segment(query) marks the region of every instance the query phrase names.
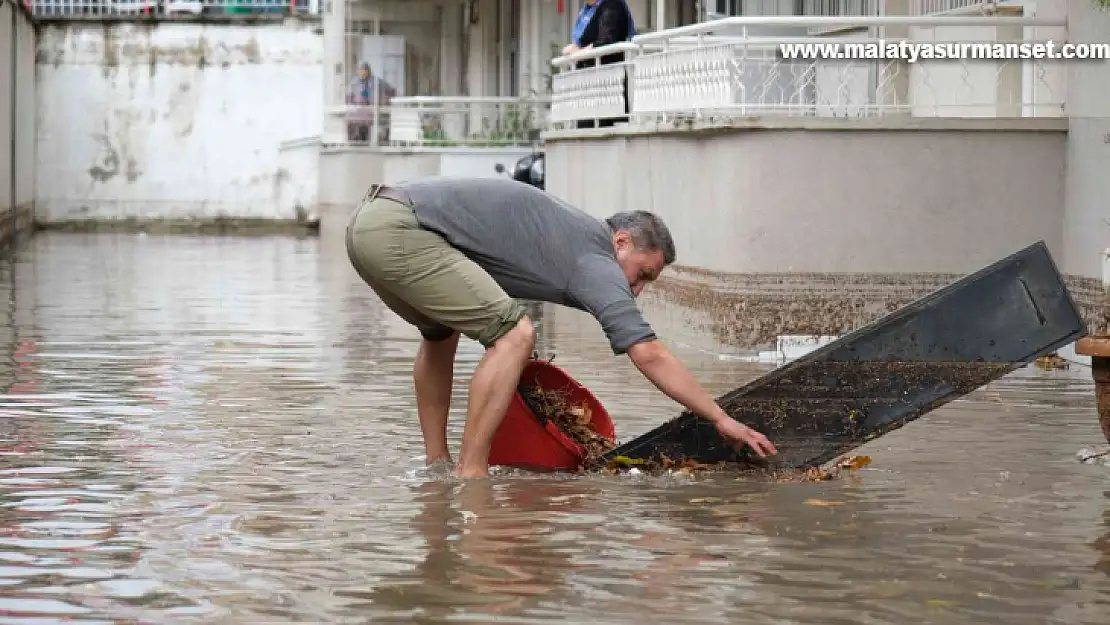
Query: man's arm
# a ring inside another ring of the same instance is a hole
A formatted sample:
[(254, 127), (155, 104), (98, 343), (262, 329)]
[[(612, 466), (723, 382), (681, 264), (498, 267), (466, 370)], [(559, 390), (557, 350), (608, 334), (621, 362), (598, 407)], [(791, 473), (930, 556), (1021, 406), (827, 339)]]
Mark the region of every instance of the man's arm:
[(569, 288), (571, 296), (599, 321), (609, 340), (614, 354), (627, 354), (640, 371), (662, 392), (694, 413), (711, 421), (724, 437), (749, 445), (760, 457), (778, 452), (766, 437), (730, 418), (701, 387), (692, 375), (656, 336), (639, 311), (626, 278), (618, 265), (611, 258), (589, 257), (582, 260)]
[(662, 392), (694, 413), (712, 422), (722, 435), (731, 439), (743, 442), (749, 446), (761, 457), (778, 453), (773, 444), (762, 434), (737, 422), (725, 413), (716, 402), (703, 389), (686, 367), (657, 339), (635, 344), (628, 348), (627, 354), (636, 367)]

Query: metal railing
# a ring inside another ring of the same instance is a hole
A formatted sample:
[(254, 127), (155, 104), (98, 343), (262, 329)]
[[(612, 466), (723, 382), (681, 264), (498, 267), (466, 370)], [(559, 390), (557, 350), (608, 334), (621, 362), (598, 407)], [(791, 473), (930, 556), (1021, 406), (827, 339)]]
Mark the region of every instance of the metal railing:
[(934, 15), (967, 15), (984, 14), (998, 8), (999, 1), (995, 0), (911, 0), (910, 7), (911, 15), (919, 16)]
[[(639, 35), (629, 43), (588, 50), (551, 61), (560, 70), (553, 82), (552, 126), (556, 128), (579, 126), (585, 121), (616, 117), (628, 111), (626, 122), (641, 127), (697, 121), (710, 124), (755, 116), (863, 118), (894, 115), (921, 117), (1034, 117), (1063, 115), (1065, 65), (1052, 59), (984, 59), (908, 60), (902, 57), (837, 59), (819, 58), (785, 58), (783, 48), (793, 44), (896, 44), (902, 40), (929, 44), (963, 43), (1026, 44), (1051, 40), (1063, 43), (1066, 33), (1064, 20), (997, 16), (841, 16), (833, 17), (737, 17)], [(766, 35), (769, 26), (779, 33), (791, 27), (797, 36)], [(601, 57), (623, 59), (595, 66), (592, 61)]]
[(550, 99), (543, 97), (488, 97), (415, 96), (392, 98), (387, 106), (371, 106), (348, 105), (333, 108), (331, 114), (342, 118), (347, 123), (347, 144), (400, 147), (517, 147), (530, 145), (549, 122)]
[(269, 15), (277, 17), (293, 14), (302, 15), (314, 15), (319, 13), (319, 0), (27, 0), (26, 4), (37, 18), (44, 20), (83, 18), (88, 19), (139, 16), (149, 17), (154, 16), (193, 15), (218, 16), (244, 16), (259, 17)]
[[(640, 47), (632, 43), (621, 43), (582, 51), (570, 56), (554, 59), (553, 64), (562, 71), (553, 76), (550, 121), (556, 124), (578, 121), (617, 118), (628, 114), (628, 96), (627, 87), (632, 66), (631, 60)], [(607, 62), (610, 56), (614, 61), (602, 64), (603, 57)]]
[(878, 16), (908, 14), (912, 15), (969, 14), (984, 14), (992, 12), (1006, 5), (1016, 6), (1021, 4), (1022, 0), (732, 0), (726, 14), (718, 13), (711, 1), (708, 15), (710, 19), (747, 16)]

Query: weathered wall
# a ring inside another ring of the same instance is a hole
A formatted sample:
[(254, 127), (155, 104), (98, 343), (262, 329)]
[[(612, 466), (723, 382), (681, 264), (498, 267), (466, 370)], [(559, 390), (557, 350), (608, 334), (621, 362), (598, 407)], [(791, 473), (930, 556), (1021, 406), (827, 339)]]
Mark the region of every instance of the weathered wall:
[(353, 206), (373, 183), (393, 183), (418, 177), (441, 175), (451, 177), (499, 177), (494, 168), (499, 162), (509, 169), (521, 158), (531, 153), (528, 148), (506, 148), (500, 149), (478, 148), (429, 148), (421, 149), (324, 146), (320, 154), (319, 199), (320, 205), (339, 205), (342, 211)]
[(10, 0), (0, 0), (0, 248), (7, 248), (17, 235), (30, 230), (34, 200), (34, 186), (35, 150), (34, 131), (36, 122), (35, 55), (35, 27), (27, 11), (19, 4)]
[(965, 272), (1043, 237), (1056, 255), (1061, 253), (1065, 131), (1063, 120), (1047, 120), (1038, 131), (979, 124), (976, 130), (960, 130), (956, 123), (901, 129), (848, 130), (852, 125), (834, 123), (773, 129), (746, 128), (726, 132), (612, 136), (607, 138), (547, 141), (548, 190), (601, 217), (622, 209), (642, 208), (657, 212), (671, 224), (682, 264), (722, 272)]
[(680, 268), (649, 289), (644, 299), (653, 319), (665, 326), (668, 336), (711, 349), (743, 349), (772, 344), (780, 334), (838, 334), (849, 331), (924, 294), (1043, 238), (1058, 260), (1063, 257), (1065, 120), (919, 121), (910, 126), (879, 122), (870, 130), (851, 129), (862, 122), (798, 123), (717, 131), (643, 135), (579, 131), (550, 136), (547, 145), (547, 189), (601, 218), (619, 210), (644, 209), (658, 213), (668, 222), (677, 245)]
[(279, 169), (281, 175), (278, 187), (279, 206), (285, 207), (292, 206), (299, 220), (312, 222), (318, 217), (319, 169), (321, 142), (319, 136), (283, 142), (279, 147)]
[(37, 220), (47, 226), (146, 222), (166, 224), (240, 220), (247, 222), (296, 222), (297, 209), (282, 197), (291, 177), (315, 181), (316, 171), (284, 170), (280, 153), (281, 143), (321, 134), (322, 41), (317, 22), (290, 17), (283, 22), (243, 23), (168, 22), (140, 23), (67, 22), (43, 25), (37, 58), (40, 122), (38, 127)]

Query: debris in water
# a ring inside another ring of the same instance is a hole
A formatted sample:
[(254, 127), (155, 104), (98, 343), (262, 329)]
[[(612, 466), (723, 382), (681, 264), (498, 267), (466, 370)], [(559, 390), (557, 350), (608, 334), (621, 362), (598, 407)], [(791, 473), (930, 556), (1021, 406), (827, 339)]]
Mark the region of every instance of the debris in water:
[(1047, 370), (1068, 369), (1069, 365), (1068, 361), (1060, 356), (1056, 352), (1048, 355), (1036, 358), (1034, 362), (1037, 367)]
[(804, 503), (811, 506), (820, 507), (834, 507), (844, 505), (844, 502), (834, 501), (830, 501), (818, 499), (807, 499)]
[[(726, 462), (707, 464), (688, 458), (675, 460), (663, 455), (660, 460), (618, 456), (607, 460), (604, 456), (616, 447), (616, 442), (592, 430), (592, 412), (587, 402), (572, 406), (568, 399), (569, 392), (553, 389), (546, 389), (540, 386), (522, 388), (524, 398), (537, 417), (552, 424), (585, 452), (585, 458), (579, 472), (592, 471), (610, 475), (625, 474), (656, 474), (689, 475), (712, 472), (739, 472), (752, 469), (750, 465)], [(867, 456), (845, 456), (836, 461), (830, 469), (815, 467), (798, 471), (790, 471), (774, 475), (775, 480), (781, 482), (816, 482), (837, 479), (842, 471), (854, 471), (868, 466), (872, 459)]]
[(867, 456), (853, 456), (849, 457), (844, 457), (838, 462), (837, 467), (841, 469), (856, 470), (866, 467), (871, 463), (871, 458)]
[(602, 456), (616, 447), (616, 442), (594, 431), (591, 427), (593, 416), (588, 403), (584, 402), (578, 406), (569, 404), (567, 392), (554, 389), (546, 389), (540, 386), (534, 386), (524, 389), (524, 398), (533, 411), (537, 412), (537, 416), (552, 423), (564, 434), (575, 443), (582, 447), (588, 460)]
[(1096, 452), (1090, 449), (1084, 448), (1077, 453), (1077, 456), (1080, 462), (1086, 464), (1095, 464), (1096, 459), (1101, 458), (1105, 458), (1104, 462), (1110, 459), (1110, 449), (1100, 452)]
[(845, 456), (837, 460), (829, 470), (819, 467), (813, 467), (803, 470), (786, 472), (775, 476), (777, 482), (816, 482), (833, 480), (839, 478), (842, 471), (855, 471), (868, 466), (871, 462), (871, 458), (867, 456)]
[[(658, 475), (663, 474), (686, 476), (705, 473), (748, 473), (752, 469), (751, 465), (724, 462), (711, 464), (702, 463), (692, 459), (674, 460), (664, 456), (658, 461), (646, 459), (634, 459), (623, 456), (618, 456), (607, 461), (600, 457), (589, 458), (580, 472), (594, 471), (609, 475), (646, 473)], [(813, 467), (803, 470), (794, 470), (773, 474), (774, 481), (782, 483), (815, 482), (834, 480), (841, 476), (842, 472), (853, 472), (871, 464), (871, 458), (867, 456), (844, 456), (828, 469)]]

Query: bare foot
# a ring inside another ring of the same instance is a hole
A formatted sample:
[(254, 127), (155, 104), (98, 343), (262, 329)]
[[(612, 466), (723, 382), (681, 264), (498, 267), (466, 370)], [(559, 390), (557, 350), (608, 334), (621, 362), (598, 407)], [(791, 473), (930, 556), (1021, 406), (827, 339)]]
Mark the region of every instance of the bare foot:
[(456, 476), (465, 479), (484, 478), (488, 478), (489, 474), (488, 471), (488, 467), (484, 466), (480, 467), (468, 467), (460, 465), (456, 470)]

